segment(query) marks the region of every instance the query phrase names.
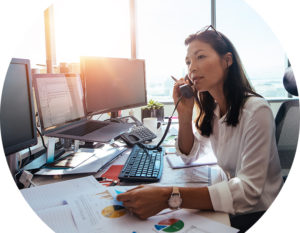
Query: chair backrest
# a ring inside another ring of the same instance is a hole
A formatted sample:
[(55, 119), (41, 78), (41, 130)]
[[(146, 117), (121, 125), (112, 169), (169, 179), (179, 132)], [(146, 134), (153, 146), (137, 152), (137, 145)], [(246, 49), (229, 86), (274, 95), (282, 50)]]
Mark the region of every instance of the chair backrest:
[(283, 84), (285, 88), (290, 94), (294, 96), (298, 96), (298, 91), (297, 87), (296, 82), (293, 71), (291, 67), (288, 67), (285, 72), (283, 79)]
[(299, 121), (300, 117), (299, 106), (299, 101), (295, 99), (296, 100), (290, 100), (283, 102), (279, 109), (275, 119), (276, 127), (276, 140), (282, 169), (288, 169), (291, 167), (295, 154), (297, 146), (299, 133)]
[[(295, 155), (298, 141), (299, 133), (299, 124), (300, 118), (299, 103), (299, 99), (292, 99), (286, 101), (282, 103), (277, 113), (275, 118), (276, 130), (276, 139), (279, 156), (282, 169), (290, 169)], [(289, 67), (286, 71), (283, 79), (283, 83), (286, 90), (291, 94), (297, 96), (298, 92), (296, 83), (292, 69)]]

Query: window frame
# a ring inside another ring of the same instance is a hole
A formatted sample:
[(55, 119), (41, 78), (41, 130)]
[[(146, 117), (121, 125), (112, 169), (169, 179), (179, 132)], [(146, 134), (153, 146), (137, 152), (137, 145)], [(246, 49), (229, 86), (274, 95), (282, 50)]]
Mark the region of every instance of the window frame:
[[(129, 6), (130, 28), (130, 38), (131, 54), (131, 58), (135, 60), (138, 50), (136, 40), (137, 35), (136, 34), (137, 19), (136, 14), (137, 9), (136, 6), (136, 0), (129, 0), (128, 2)], [(217, 14), (216, 9), (216, 0), (211, 0), (211, 25), (212, 25), (216, 28), (217, 28), (216, 19)], [(273, 101), (271, 100), (278, 101), (278, 99), (283, 100), (294, 98), (287, 92), (286, 91), (287, 95), (286, 97), (276, 98), (266, 98), (271, 101)], [(55, 50), (53, 55), (52, 53), (51, 55), (51, 59), (54, 59), (49, 64), (55, 64), (56, 59), (55, 54)], [(50, 38), (54, 35), (55, 31), (54, 27), (49, 31), (49, 36)], [(54, 14), (49, 14), (47, 20), (52, 21), (54, 20)], [(47, 37), (45, 38), (45, 42), (49, 47), (49, 41)], [(288, 59), (289, 58), (285, 57), (286, 63), (286, 69), (288, 66)], [(54, 42), (52, 38), (50, 42), (50, 43), (54, 43), (54, 47), (55, 45), (55, 40)], [(167, 102), (161, 101), (165, 104), (169, 104), (173, 102)], [(46, 52), (46, 57), (48, 62), (49, 56)], [(45, 25), (46, 23), (46, 17), (45, 19)], [(47, 69), (51, 70), (50, 68)], [(47, 66), (48, 67), (48, 63)]]

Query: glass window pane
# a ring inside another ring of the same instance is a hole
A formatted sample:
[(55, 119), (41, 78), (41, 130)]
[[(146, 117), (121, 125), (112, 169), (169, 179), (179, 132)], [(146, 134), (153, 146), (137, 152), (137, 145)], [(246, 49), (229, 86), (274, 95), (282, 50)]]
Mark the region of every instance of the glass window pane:
[(216, 0), (216, 25), (217, 29), (224, 33), (232, 42), (236, 48), (241, 58), (249, 79), (257, 92), (265, 97), (287, 97), (287, 93), (284, 88), (282, 82), (283, 77), (286, 66), (286, 56), (278, 40), (269, 27), (259, 15), (249, 6), (243, 1), (229, 0), (225, 1), (221, 0)]
[(58, 1), (54, 6), (55, 31), (56, 43), (56, 55), (57, 63), (64, 62), (79, 62), (79, 56), (96, 56), (119, 57), (131, 57), (130, 30), (129, 1), (119, 0), (112, 0), (108, 1), (102, 0), (83, 0), (81, 1)]
[(210, 11), (210, 0), (163, 0), (140, 0), (136, 1), (137, 17), (137, 57), (146, 60), (146, 69), (147, 89), (148, 99), (152, 98), (156, 100), (165, 101), (172, 101), (172, 92), (174, 81), (169, 77), (172, 75), (178, 78), (183, 77), (187, 71), (185, 63), (186, 49), (184, 41), (188, 35), (197, 31), (203, 27), (210, 24), (210, 20), (211, 16)]
[(44, 16), (43, 11), (41, 11), (38, 15), (36, 19), (34, 21), (32, 25), (29, 25), (28, 29), (25, 33), (23, 38), (20, 38), (20, 43), (18, 47), (17, 47), (13, 56), (16, 58), (23, 58), (28, 59), (30, 60), (31, 68), (34, 68), (45, 69), (45, 67), (40, 65), (46, 65), (46, 56), (45, 41), (45, 37)]

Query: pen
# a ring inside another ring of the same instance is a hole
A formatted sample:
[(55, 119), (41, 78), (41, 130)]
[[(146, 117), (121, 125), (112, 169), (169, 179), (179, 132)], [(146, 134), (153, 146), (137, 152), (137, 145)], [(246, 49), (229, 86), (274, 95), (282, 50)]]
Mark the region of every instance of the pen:
[(115, 180), (104, 177), (98, 177), (100, 178), (96, 178), (96, 180), (101, 181), (112, 182)]
[(176, 83), (178, 81), (175, 77), (171, 76), (171, 77)]

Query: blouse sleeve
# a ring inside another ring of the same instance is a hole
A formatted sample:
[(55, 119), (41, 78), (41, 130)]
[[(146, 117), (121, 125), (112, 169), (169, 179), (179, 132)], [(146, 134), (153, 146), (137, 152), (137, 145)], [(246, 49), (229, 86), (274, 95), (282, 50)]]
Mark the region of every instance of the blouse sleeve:
[(175, 148), (176, 146), (176, 154), (182, 158), (182, 159), (186, 164), (191, 163), (196, 160), (198, 159), (199, 155), (203, 154), (204, 151), (209, 142), (209, 139), (202, 136), (200, 134), (196, 129), (197, 128), (193, 127), (194, 138), (194, 142), (191, 150), (189, 154), (185, 154), (180, 151), (178, 143), (178, 141), (176, 138)]
[(240, 169), (236, 171), (236, 176), (228, 181), (224, 181), (220, 183), (208, 187), (213, 206), (215, 211), (220, 211), (235, 214), (250, 211), (259, 201), (264, 188), (265, 183), (268, 170), (267, 170), (273, 145), (272, 141), (274, 136), (274, 119), (271, 111), (266, 105), (256, 110), (250, 118), (250, 120), (246, 124), (244, 130), (243, 148), (240, 157)]

